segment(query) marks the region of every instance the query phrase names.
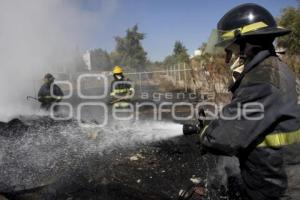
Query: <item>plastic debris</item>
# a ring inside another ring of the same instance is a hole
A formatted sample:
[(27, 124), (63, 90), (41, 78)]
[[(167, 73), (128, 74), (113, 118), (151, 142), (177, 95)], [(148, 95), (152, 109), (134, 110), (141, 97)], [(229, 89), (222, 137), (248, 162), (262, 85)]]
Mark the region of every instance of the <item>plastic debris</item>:
[(198, 184), (201, 183), (201, 178), (197, 177), (195, 177), (194, 174), (192, 178), (190, 178), (190, 181), (194, 183), (194, 184)]
[(145, 157), (138, 153), (138, 154), (135, 155), (130, 157), (131, 162), (132, 161), (136, 161), (140, 159), (144, 159)]

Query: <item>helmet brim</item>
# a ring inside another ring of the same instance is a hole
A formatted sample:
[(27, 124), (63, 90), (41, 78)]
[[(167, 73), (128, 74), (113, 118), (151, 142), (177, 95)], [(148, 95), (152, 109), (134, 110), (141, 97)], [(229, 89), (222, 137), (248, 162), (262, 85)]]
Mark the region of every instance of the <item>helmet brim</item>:
[(269, 27), (271, 28), (266, 28), (259, 30), (257, 30), (253, 32), (244, 34), (243, 36), (245, 37), (252, 36), (265, 36), (269, 35), (267, 36), (278, 37), (283, 36), (288, 34), (292, 31), (284, 28), (278, 27), (273, 28), (275, 27)]
[(237, 39), (238, 38), (234, 38), (230, 40), (218, 40), (220, 41), (215, 44), (215, 47), (220, 47), (225, 48), (238, 41), (243, 40), (247, 40), (247, 38), (254, 37), (266, 36), (275, 37), (273, 38), (283, 36), (288, 34), (291, 33), (291, 30), (279, 27), (269, 27), (271, 28), (266, 28), (259, 30), (254, 31), (249, 33), (246, 33), (241, 36)]

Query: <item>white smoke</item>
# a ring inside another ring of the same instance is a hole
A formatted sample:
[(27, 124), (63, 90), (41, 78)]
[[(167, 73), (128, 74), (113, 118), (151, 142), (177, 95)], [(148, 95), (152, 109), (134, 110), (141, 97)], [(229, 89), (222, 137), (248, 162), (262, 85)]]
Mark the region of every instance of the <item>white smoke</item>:
[[(37, 85), (41, 84), (43, 75), (48, 72), (52, 73), (55, 72), (54, 67), (59, 67), (73, 58), (74, 51), (88, 40), (91, 32), (104, 28), (109, 18), (114, 12), (117, 6), (116, 1), (88, 0), (0, 0), (0, 89), (1, 93), (0, 104), (0, 121), (7, 121), (16, 115), (31, 114), (34, 106), (38, 107), (38, 103), (30, 102), (26, 100), (26, 95), (36, 95), (38, 89)], [(95, 3), (96, 1), (101, 4), (95, 9), (82, 9), (82, 4), (87, 3)]]

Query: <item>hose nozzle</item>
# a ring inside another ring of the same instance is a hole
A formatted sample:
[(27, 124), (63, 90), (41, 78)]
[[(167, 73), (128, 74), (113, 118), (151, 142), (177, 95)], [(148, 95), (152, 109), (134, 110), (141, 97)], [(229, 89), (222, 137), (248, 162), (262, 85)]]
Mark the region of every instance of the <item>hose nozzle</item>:
[[(184, 124), (183, 127), (183, 134), (185, 135), (189, 135), (200, 134), (201, 130), (204, 126), (204, 121), (199, 118), (198, 120), (200, 122), (196, 124)], [(206, 117), (205, 112), (203, 108), (200, 108), (198, 112), (199, 117), (201, 116), (202, 117)]]
[(186, 135), (191, 135), (198, 134), (200, 130), (200, 127), (198, 125), (192, 124), (184, 124), (183, 127), (183, 134)]

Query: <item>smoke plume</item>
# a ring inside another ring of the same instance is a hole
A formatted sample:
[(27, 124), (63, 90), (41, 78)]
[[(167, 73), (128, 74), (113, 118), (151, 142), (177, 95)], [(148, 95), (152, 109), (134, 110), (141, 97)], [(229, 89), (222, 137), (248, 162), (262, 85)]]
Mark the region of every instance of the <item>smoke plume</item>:
[[(26, 96), (30, 95), (35, 96), (42, 81), (43, 75), (48, 72), (52, 73), (63, 72), (65, 63), (69, 62), (73, 57), (76, 49), (83, 47), (92, 32), (105, 27), (106, 22), (116, 9), (116, 1), (76, 0), (0, 0), (0, 89), (1, 93), (0, 104), (0, 121), (7, 121), (16, 115), (33, 114), (33, 109), (40, 105), (36, 102), (30, 102), (26, 100)], [(86, 4), (97, 4), (97, 9), (87, 9)]]

